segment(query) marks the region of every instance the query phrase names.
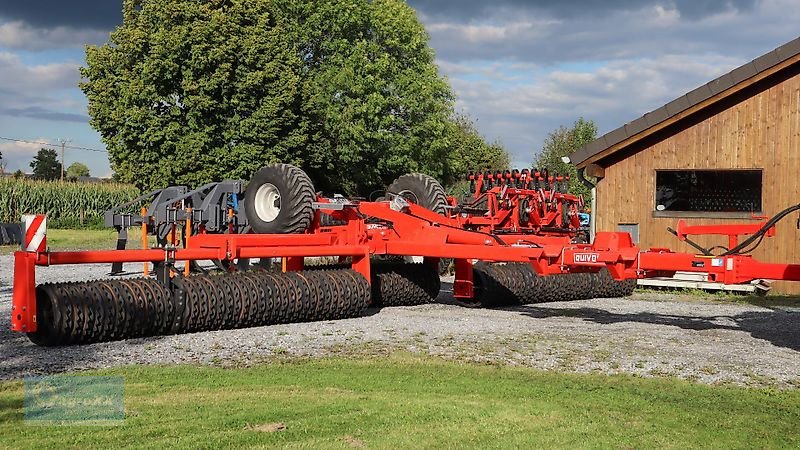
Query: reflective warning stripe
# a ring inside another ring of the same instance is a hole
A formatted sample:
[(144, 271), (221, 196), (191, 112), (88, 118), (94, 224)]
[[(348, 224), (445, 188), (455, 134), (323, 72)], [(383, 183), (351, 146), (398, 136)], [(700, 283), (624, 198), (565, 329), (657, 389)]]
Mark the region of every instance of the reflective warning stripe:
[(24, 215), (22, 219), (25, 226), (25, 235), (22, 244), (22, 250), (30, 252), (43, 252), (46, 247), (46, 219), (45, 215)]

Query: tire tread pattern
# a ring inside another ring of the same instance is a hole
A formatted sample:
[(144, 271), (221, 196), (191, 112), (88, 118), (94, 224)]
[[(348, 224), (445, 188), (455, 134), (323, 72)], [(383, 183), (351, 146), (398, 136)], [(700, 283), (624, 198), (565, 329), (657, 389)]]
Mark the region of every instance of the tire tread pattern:
[[(363, 315), (370, 302), (370, 287), (366, 278), (351, 269), (337, 269), (286, 273), (248, 272), (220, 275), (199, 275), (181, 279), (175, 292), (151, 278), (44, 284), (37, 287), (38, 331), (27, 335), (37, 345), (52, 346), (90, 343), (150, 336), (269, 325), (274, 324), (350, 318)], [(181, 309), (175, 303), (180, 299), (186, 303)]]

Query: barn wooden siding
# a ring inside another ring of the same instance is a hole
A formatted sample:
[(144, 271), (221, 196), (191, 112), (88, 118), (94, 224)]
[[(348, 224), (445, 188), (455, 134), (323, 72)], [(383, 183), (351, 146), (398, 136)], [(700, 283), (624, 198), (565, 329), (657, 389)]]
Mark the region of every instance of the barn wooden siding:
[[(762, 207), (764, 215), (771, 216), (791, 205), (800, 203), (800, 75), (794, 70), (789, 74), (760, 86), (700, 117), (678, 126), (630, 151), (605, 169), (605, 178), (598, 183), (597, 230), (615, 230), (620, 223), (639, 223), (640, 247), (668, 247), (678, 251), (695, 252), (690, 246), (680, 242), (665, 230), (669, 226), (674, 228), (679, 218), (654, 218), (656, 169), (763, 169)], [(762, 261), (800, 263), (800, 232), (796, 228), (798, 216), (794, 214), (778, 225), (776, 237), (766, 239), (753, 255)], [(734, 219), (686, 218), (688, 224), (707, 224), (745, 222), (749, 219)], [(800, 283), (774, 283), (773, 293), (800, 293)], [(697, 242), (707, 247), (714, 245), (728, 245), (725, 237), (698, 238)]]

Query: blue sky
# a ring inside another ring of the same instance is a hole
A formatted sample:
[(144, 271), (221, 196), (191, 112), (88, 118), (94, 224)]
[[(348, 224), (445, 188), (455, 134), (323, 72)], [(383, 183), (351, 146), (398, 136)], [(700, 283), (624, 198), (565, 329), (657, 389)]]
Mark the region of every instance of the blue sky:
[[(505, 144), (517, 166), (529, 164), (549, 131), (582, 117), (596, 121), (603, 134), (784, 43), (799, 36), (800, 0), (493, 0), (409, 0), (429, 32), (440, 70), (449, 80), (458, 96), (457, 108), (471, 116), (487, 139)], [(89, 127), (85, 98), (77, 87), (84, 46), (102, 43), (120, 20), (121, 2), (109, 0), (41, 0), (33, 2), (0, 2), (0, 136), (55, 144), (62, 137), (75, 146), (104, 149), (100, 136)], [(0, 140), (0, 149), (7, 163), (7, 170), (25, 169), (40, 146)], [(67, 165), (77, 160), (88, 164), (94, 176), (109, 176), (110, 170), (105, 153), (67, 149)]]

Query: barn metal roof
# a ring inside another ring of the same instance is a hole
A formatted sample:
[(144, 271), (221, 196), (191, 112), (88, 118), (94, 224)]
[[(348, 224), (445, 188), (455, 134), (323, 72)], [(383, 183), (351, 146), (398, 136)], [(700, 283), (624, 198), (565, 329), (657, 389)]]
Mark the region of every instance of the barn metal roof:
[[(799, 37), (699, 87), (655, 110), (651, 111), (636, 119), (600, 137), (581, 148), (569, 156), (572, 163), (579, 167), (583, 167), (596, 160), (604, 158), (648, 135), (644, 132), (709, 99), (774, 68), (784, 62), (800, 54), (800, 37)], [(618, 149), (599, 158), (596, 155), (639, 134), (639, 139), (635, 139)]]

